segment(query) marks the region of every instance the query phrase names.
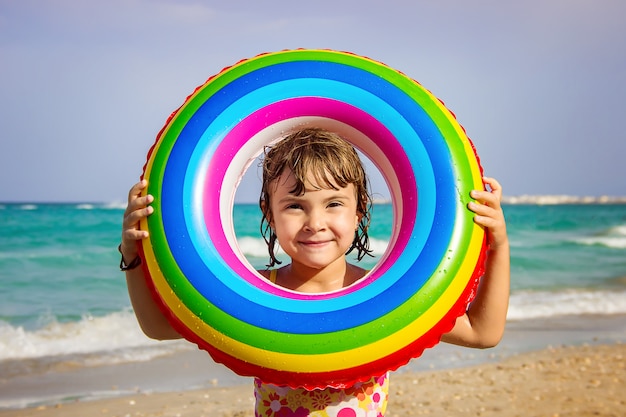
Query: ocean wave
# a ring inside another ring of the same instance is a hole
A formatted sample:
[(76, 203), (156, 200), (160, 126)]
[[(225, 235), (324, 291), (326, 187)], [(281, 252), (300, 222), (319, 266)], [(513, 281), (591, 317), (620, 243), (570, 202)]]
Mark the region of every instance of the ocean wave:
[[(15, 326), (0, 320), (0, 361), (11, 360), (35, 359), (46, 357), (77, 355), (84, 355), (84, 365), (109, 364), (127, 362), (146, 361), (165, 354), (181, 349), (181, 341), (161, 342), (147, 338), (140, 329), (132, 311), (122, 311), (99, 317), (85, 316), (80, 321), (64, 323), (60, 323), (54, 320), (43, 328), (32, 330), (27, 330), (20, 326)], [(107, 352), (107, 354), (93, 356), (92, 353)]]
[(626, 249), (626, 237), (590, 237), (577, 239), (574, 241), (579, 244), (592, 246), (595, 245), (603, 246), (616, 249)]
[(511, 294), (507, 320), (521, 320), (570, 315), (599, 314), (603, 315), (626, 314), (626, 291), (588, 290), (568, 290), (557, 292), (522, 291)]
[(125, 210), (127, 206), (127, 203), (122, 201), (113, 201), (115, 202), (111, 202), (103, 204), (100, 208), (104, 209), (121, 210)]
[(122, 202), (109, 202), (107, 203), (78, 203), (74, 205), (74, 208), (78, 210), (92, 210), (96, 209), (103, 210), (125, 210), (128, 203)]
[[(267, 245), (262, 238), (245, 237), (237, 238), (237, 244), (241, 252), (244, 256), (249, 257), (259, 258), (268, 257), (268, 252)], [(278, 255), (285, 254), (279, 247)]]
[(626, 225), (618, 225), (607, 229), (593, 236), (591, 236), (574, 239), (574, 242), (583, 245), (597, 245), (617, 249), (626, 249)]
[(534, 205), (553, 205), (576, 204), (626, 204), (626, 196), (609, 196), (605, 195), (601, 196), (585, 196), (563, 195), (519, 195), (517, 196), (503, 196), (502, 200), (504, 204), (521, 204), (525, 205), (529, 204)]

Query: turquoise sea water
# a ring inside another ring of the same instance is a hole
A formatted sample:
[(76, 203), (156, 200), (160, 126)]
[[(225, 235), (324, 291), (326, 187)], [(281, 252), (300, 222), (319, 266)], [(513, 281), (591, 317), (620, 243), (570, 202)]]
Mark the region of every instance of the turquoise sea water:
[[(118, 205), (84, 204), (0, 204), (0, 365), (4, 363), (71, 355), (89, 363), (110, 363), (147, 360), (170, 349), (180, 349), (180, 344), (157, 343), (144, 337), (138, 328), (130, 307), (123, 274), (118, 270), (119, 256), (117, 251), (123, 208)], [(509, 320), (518, 321), (526, 319), (588, 313), (609, 315), (626, 313), (626, 205), (507, 205), (505, 209), (512, 248), (512, 290)], [(259, 211), (255, 205), (235, 205), (233, 219), (240, 249), (255, 267), (262, 268), (267, 260), (266, 247), (259, 233)], [(390, 205), (376, 205), (370, 235), (375, 255), (380, 257), (386, 249), (392, 225), (392, 211)], [(378, 259), (373, 257), (364, 266), (371, 269)]]

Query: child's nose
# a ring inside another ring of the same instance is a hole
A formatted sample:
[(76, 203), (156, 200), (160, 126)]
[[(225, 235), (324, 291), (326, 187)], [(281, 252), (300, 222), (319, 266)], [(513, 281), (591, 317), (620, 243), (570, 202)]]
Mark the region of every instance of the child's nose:
[(324, 215), (320, 210), (311, 210), (308, 215), (305, 224), (305, 229), (315, 231), (323, 230), (325, 226), (325, 222)]

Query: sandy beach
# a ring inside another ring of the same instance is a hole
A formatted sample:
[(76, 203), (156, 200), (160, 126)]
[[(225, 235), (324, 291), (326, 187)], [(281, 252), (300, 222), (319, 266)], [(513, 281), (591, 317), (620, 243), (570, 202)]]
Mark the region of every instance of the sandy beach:
[[(462, 416), (507, 416), (543, 417), (588, 416), (623, 417), (626, 413), (626, 345), (618, 343), (609, 345), (558, 347), (513, 356), (497, 362), (458, 369), (423, 372), (407, 372), (393, 375), (387, 416), (425, 416), (429, 415)], [(0, 416), (24, 417), (147, 416), (186, 416), (239, 417), (252, 415), (253, 401), (251, 387), (247, 385), (180, 392), (141, 394), (118, 398), (44, 406), (26, 409), (1, 411)]]
[[(626, 316), (576, 316), (508, 323), (504, 339), (496, 348), (484, 350), (467, 349), (441, 344), (426, 352), (421, 357), (392, 374), (389, 404), (386, 416), (505, 416), (545, 417), (626, 416)], [(88, 417), (95, 416), (118, 417), (145, 416), (152, 417), (203, 416), (232, 417), (253, 416), (252, 380), (240, 377), (204, 357), (205, 352), (193, 350), (149, 362), (103, 367), (86, 367), (74, 369), (69, 365), (42, 370), (39, 374), (0, 378), (0, 399), (52, 395), (56, 390), (65, 394), (58, 400), (49, 399), (42, 403), (0, 410), (0, 417)], [(100, 393), (90, 397), (79, 394), (80, 390)]]

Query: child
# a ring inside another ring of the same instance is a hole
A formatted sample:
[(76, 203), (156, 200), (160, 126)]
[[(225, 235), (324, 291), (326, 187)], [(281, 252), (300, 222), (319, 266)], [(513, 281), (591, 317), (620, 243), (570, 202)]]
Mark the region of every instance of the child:
[[(333, 291), (350, 285), (364, 276), (367, 271), (346, 261), (346, 254), (355, 249), (359, 260), (370, 252), (367, 233), (371, 200), (366, 185), (367, 181), (361, 162), (352, 146), (334, 133), (319, 129), (304, 129), (290, 135), (266, 151), (263, 167), (263, 181), (260, 204), (263, 215), (261, 228), (268, 247), (270, 259), (269, 268), (279, 264), (274, 253), (276, 241), (290, 258), (290, 263), (277, 269), (258, 271), (261, 275), (281, 286), (296, 291), (313, 293)], [(491, 191), (473, 190), (470, 195), (477, 201), (469, 203), (468, 208), (475, 213), (475, 222), (487, 229), (490, 244), (484, 276), (481, 281), (475, 298), (464, 315), (458, 318), (453, 329), (442, 337), (442, 341), (474, 348), (493, 347), (501, 339), (505, 324), (509, 292), (509, 247), (504, 217), (500, 204), (502, 192), (499, 182), (490, 178), (483, 178)], [(314, 412), (320, 416), (352, 415), (383, 416), (387, 405), (388, 375), (374, 375), (370, 380), (347, 389), (328, 389), (310, 391), (274, 386), (255, 379), (256, 416), (309, 415)], [(135, 313), (144, 332), (151, 338), (162, 339), (181, 338), (164, 317), (148, 291), (141, 268), (126, 269), (128, 290)], [(144, 180), (130, 189), (127, 209), (124, 215), (121, 250), (123, 262), (132, 262), (137, 256), (136, 241), (148, 237), (147, 232), (138, 230), (139, 220), (151, 215), (153, 196), (138, 196), (147, 185)]]

